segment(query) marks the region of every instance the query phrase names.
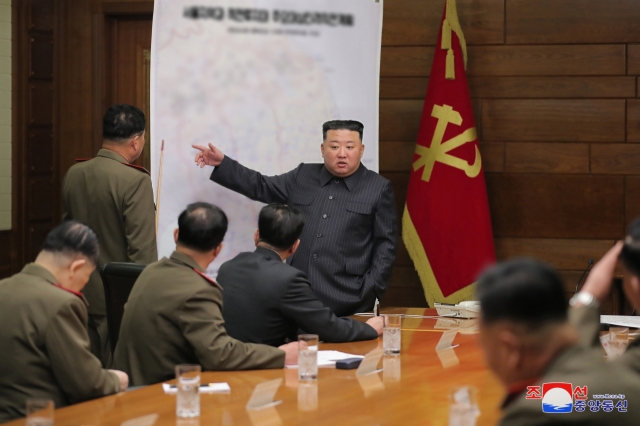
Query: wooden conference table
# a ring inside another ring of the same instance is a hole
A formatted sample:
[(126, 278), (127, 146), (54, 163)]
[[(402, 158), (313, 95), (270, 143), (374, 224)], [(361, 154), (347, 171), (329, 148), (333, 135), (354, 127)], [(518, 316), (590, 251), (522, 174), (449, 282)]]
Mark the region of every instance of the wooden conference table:
[[(434, 318), (418, 318), (404, 317), (403, 323), (401, 356), (382, 358), (380, 365), (384, 370), (359, 381), (354, 370), (338, 370), (334, 368), (319, 368), (317, 384), (298, 384), (296, 369), (285, 369), (235, 372), (204, 372), (201, 378), (201, 383), (228, 382), (232, 391), (227, 394), (201, 394), (201, 417), (184, 421), (175, 417), (175, 396), (163, 394), (161, 383), (59, 409), (55, 413), (55, 424), (59, 426), (120, 425), (129, 426), (149, 424), (138, 418), (157, 414), (155, 425), (197, 426), (216, 425), (353, 425), (448, 425), (450, 391), (457, 386), (473, 386), (476, 390), (476, 401), (480, 410), (476, 425), (495, 425), (500, 417), (499, 406), (504, 393), (501, 385), (486, 367), (476, 334), (457, 334), (453, 343), (460, 345), (439, 357), (435, 348), (444, 330), (439, 327), (452, 325), (449, 319), (439, 322)], [(257, 411), (246, 410), (245, 406), (257, 384), (277, 378), (284, 379), (274, 398), (283, 402), (274, 407)], [(382, 338), (371, 341), (337, 344), (320, 344), (320, 350), (333, 350), (362, 355), (382, 346)], [(382, 313), (404, 313), (410, 315), (435, 315), (435, 309), (387, 309)], [(5, 425), (25, 425), (24, 418)]]

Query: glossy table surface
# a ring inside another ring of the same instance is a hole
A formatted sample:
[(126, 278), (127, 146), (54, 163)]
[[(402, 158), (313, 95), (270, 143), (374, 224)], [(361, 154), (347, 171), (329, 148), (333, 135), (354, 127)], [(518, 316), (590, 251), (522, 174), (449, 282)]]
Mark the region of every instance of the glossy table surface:
[[(189, 426), (224, 425), (448, 425), (451, 390), (459, 386), (472, 386), (476, 391), (476, 401), (480, 411), (476, 425), (494, 425), (500, 419), (499, 406), (504, 393), (500, 384), (486, 367), (477, 339), (477, 334), (473, 334), (475, 320), (465, 320), (452, 345), (460, 345), (438, 355), (435, 348), (446, 327), (456, 326), (451, 319), (418, 318), (411, 315), (435, 315), (435, 309), (388, 309), (382, 313), (406, 313), (402, 326), (402, 347), (400, 356), (384, 356), (379, 366), (383, 371), (366, 376), (356, 377), (355, 370), (340, 370), (333, 368), (319, 368), (318, 381), (312, 384), (298, 383), (296, 369), (289, 369), (231, 372), (206, 372), (202, 374), (202, 383), (227, 382), (232, 392), (225, 394), (201, 394), (201, 417), (184, 421), (175, 417), (175, 396), (163, 394), (161, 383), (60, 409), (55, 412), (55, 425), (144, 425), (148, 424)], [(255, 386), (267, 380), (284, 379), (274, 398), (282, 401), (279, 405), (261, 410), (249, 410), (245, 408)], [(371, 341), (337, 344), (320, 344), (320, 350), (333, 350), (362, 355), (382, 346), (382, 338)], [(24, 418), (5, 425), (25, 425)]]

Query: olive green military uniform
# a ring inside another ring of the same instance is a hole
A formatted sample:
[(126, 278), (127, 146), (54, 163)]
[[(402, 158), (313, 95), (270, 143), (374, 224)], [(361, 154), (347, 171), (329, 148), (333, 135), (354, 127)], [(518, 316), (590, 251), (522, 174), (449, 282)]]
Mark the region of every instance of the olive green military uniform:
[(131, 385), (151, 384), (175, 378), (174, 365), (189, 363), (200, 364), (204, 370), (240, 370), (280, 368), (284, 367), (285, 351), (269, 346), (260, 344), (243, 343), (230, 337), (226, 332), (222, 315), (222, 297), (220, 285), (204, 275), (199, 265), (186, 254), (175, 252), (170, 256), (146, 267), (136, 282), (126, 305), (119, 338), (114, 356), (114, 367), (129, 373)]
[[(503, 406), (503, 416), (500, 426), (567, 425), (579, 425), (626, 426), (637, 425), (640, 414), (640, 376), (635, 375), (627, 366), (605, 361), (600, 351), (576, 345), (561, 353), (556, 357), (540, 379), (527, 384), (509, 395)], [(553, 382), (571, 383), (572, 395), (576, 387), (586, 387), (586, 400), (574, 399), (571, 411), (566, 413), (546, 413), (542, 411), (544, 399), (526, 399), (530, 386), (539, 386), (540, 397), (544, 384)]]
[[(98, 235), (100, 247), (100, 265), (112, 262), (132, 262), (146, 264), (157, 261), (157, 250), (155, 230), (155, 210), (151, 180), (147, 171), (143, 168), (128, 164), (126, 159), (113, 151), (101, 148), (95, 158), (78, 163), (70, 168), (64, 180), (63, 191), (65, 210), (65, 219), (78, 220), (90, 226)], [(97, 267), (83, 291), (89, 303), (89, 328), (93, 351), (106, 366), (110, 355), (106, 323), (106, 312), (104, 290)]]
[[(601, 347), (599, 338), (600, 324), (600, 314), (599, 309), (591, 306), (570, 307), (569, 314), (570, 322), (576, 327), (579, 333), (581, 344), (586, 347)], [(632, 369), (640, 380), (640, 338), (635, 338), (629, 345), (625, 352), (614, 361), (617, 363), (622, 364)]]
[(118, 377), (113, 373), (101, 368), (100, 361), (90, 352), (87, 331), (87, 312), (86, 303), (80, 294), (55, 286), (55, 277), (44, 267), (33, 263), (25, 266), (22, 272), (0, 282), (0, 423), (25, 415), (25, 403), (27, 398), (45, 398), (54, 400), (56, 408), (70, 404), (115, 393), (120, 390)]

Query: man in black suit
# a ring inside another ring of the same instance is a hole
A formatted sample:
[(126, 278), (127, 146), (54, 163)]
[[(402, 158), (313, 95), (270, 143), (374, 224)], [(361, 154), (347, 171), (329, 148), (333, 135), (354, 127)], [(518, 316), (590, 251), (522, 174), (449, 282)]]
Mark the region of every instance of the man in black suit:
[(324, 123), (321, 148), (324, 164), (301, 164), (292, 171), (276, 176), (266, 176), (247, 168), (225, 155), (210, 143), (208, 147), (193, 145), (200, 151), (195, 158), (195, 163), (201, 167), (208, 165), (215, 167), (210, 179), (227, 188), (260, 202), (289, 204), (302, 212), (306, 225), (302, 234), (300, 248), (287, 262), (306, 274), (317, 297), (339, 317), (373, 309), (375, 298), (381, 299), (387, 287), (396, 252), (398, 229), (394, 197), (391, 182), (378, 174), (367, 169), (360, 161), (365, 150), (362, 141), (363, 125), (356, 121), (337, 120)]
[(254, 235), (256, 251), (242, 253), (222, 265), (218, 273), (217, 280), (223, 289), (223, 315), (228, 334), (242, 342), (261, 343), (279, 347), (288, 340), (296, 340), (297, 329), (318, 335), (323, 342), (343, 342), (374, 339), (381, 334), (383, 325), (381, 317), (372, 317), (366, 324), (349, 318), (339, 318), (315, 296), (305, 273), (283, 262), (295, 253), (301, 243), (299, 239), (304, 227), (304, 221), (297, 210), (282, 204), (270, 204), (261, 209), (257, 229)]

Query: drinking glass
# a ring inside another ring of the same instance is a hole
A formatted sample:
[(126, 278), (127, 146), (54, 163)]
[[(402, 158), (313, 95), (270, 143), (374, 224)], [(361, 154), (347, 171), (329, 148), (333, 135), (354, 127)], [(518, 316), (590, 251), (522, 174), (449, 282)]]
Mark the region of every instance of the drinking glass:
[(383, 347), (385, 355), (395, 355), (400, 354), (401, 344), (401, 320), (402, 316), (397, 314), (388, 314), (383, 316), (384, 321), (383, 334)]
[(300, 334), (298, 342), (298, 377), (299, 381), (309, 381), (316, 380), (318, 372), (317, 359), (318, 346), (319, 336), (314, 334)]
[(50, 399), (39, 399), (35, 398), (26, 400), (26, 426), (54, 426), (54, 402)]
[(614, 359), (618, 357), (623, 354), (626, 349), (628, 345), (628, 335), (629, 331), (628, 327), (610, 327), (609, 331), (610, 335), (610, 351), (609, 358)]
[(187, 418), (198, 417), (200, 414), (200, 402), (199, 393), (201, 365), (183, 364), (175, 366), (175, 371), (177, 383), (176, 416), (182, 418)]

